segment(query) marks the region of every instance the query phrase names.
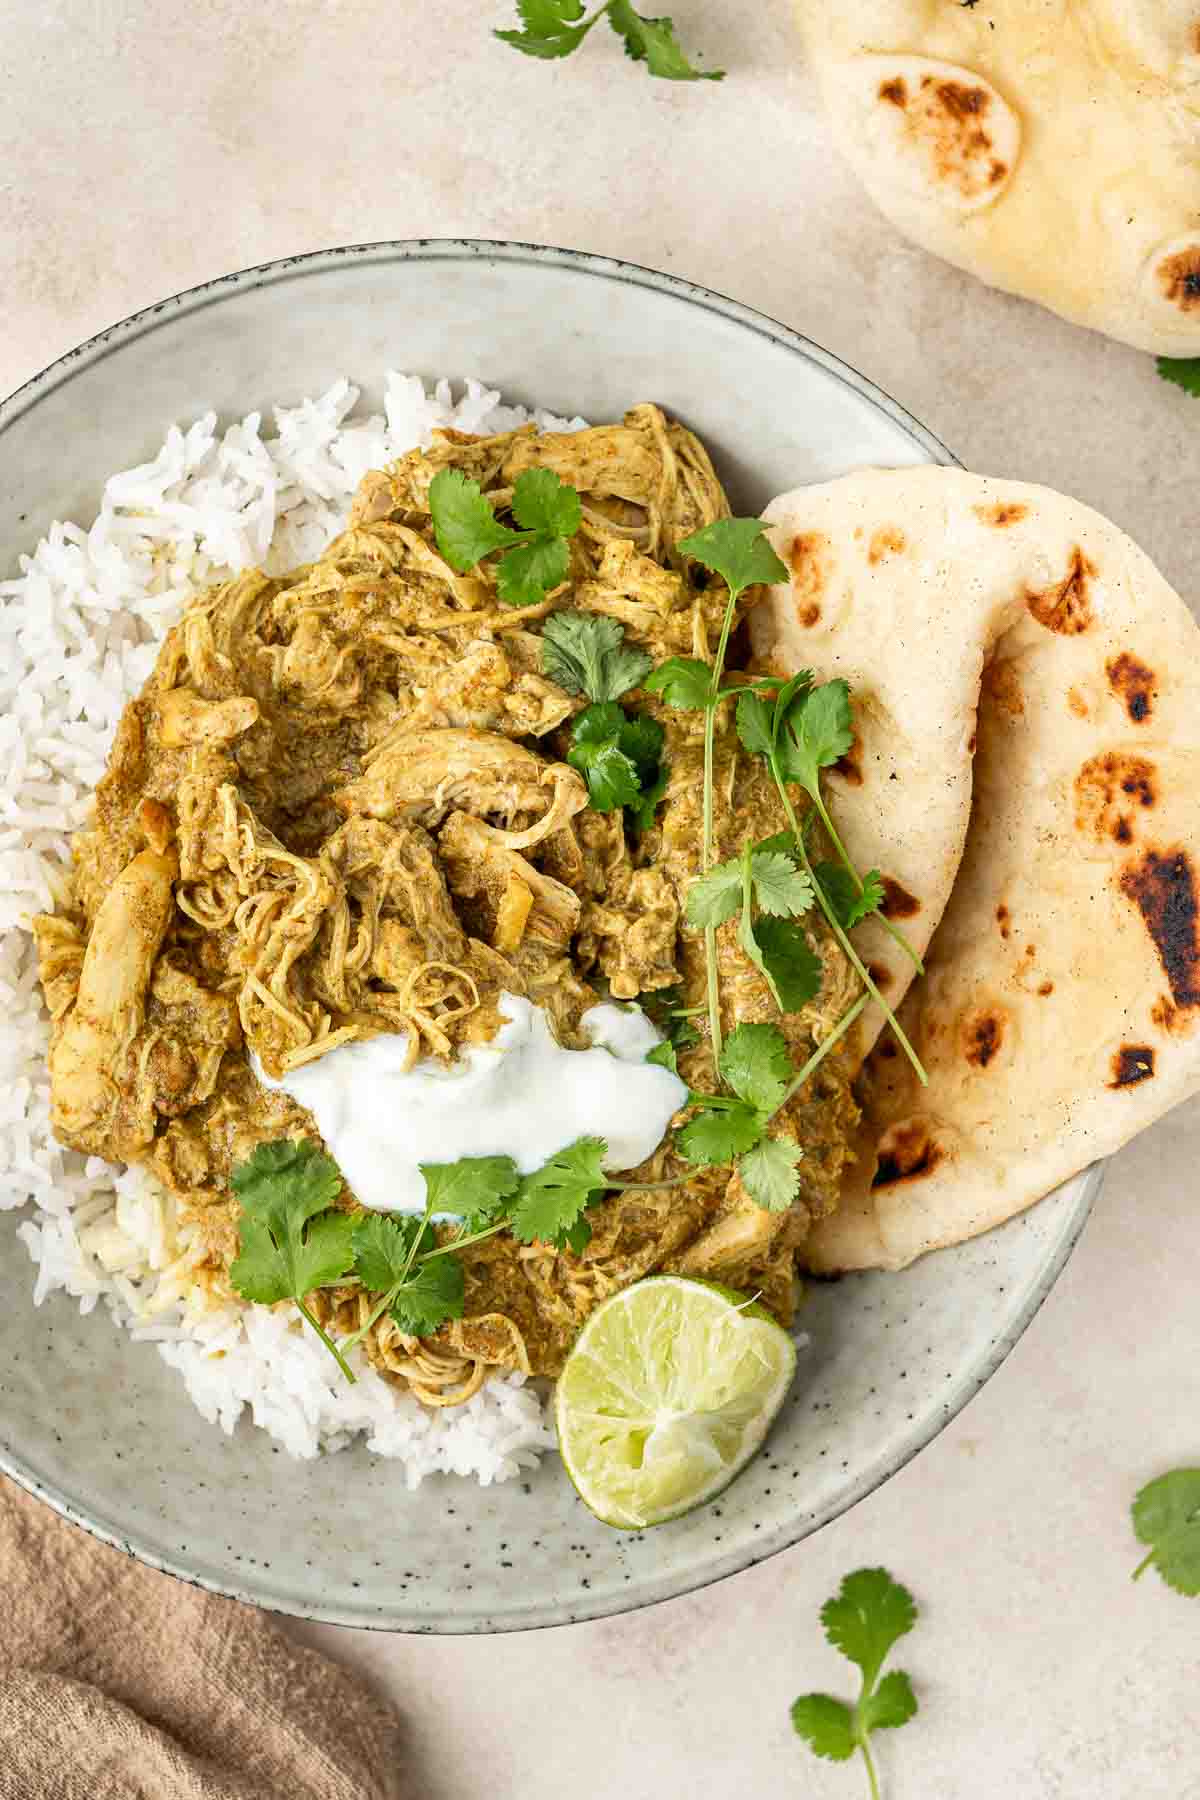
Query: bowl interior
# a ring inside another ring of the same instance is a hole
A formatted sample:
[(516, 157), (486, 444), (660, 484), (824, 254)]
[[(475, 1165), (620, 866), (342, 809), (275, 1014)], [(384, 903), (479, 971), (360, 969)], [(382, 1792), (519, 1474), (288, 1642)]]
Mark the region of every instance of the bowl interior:
[[(311, 1463), (294, 1462), (248, 1426), (227, 1437), (192, 1410), (176, 1375), (99, 1313), (83, 1318), (61, 1294), (34, 1311), (30, 1266), (6, 1216), (0, 1275), (0, 1466), (102, 1536), (185, 1577), (290, 1612), (358, 1625), (437, 1631), (496, 1630), (562, 1622), (644, 1604), (718, 1578), (790, 1544), (862, 1497), (924, 1445), (990, 1374), (1028, 1322), (1070, 1252), (1100, 1179), (1093, 1170), (1002, 1230), (897, 1276), (864, 1276), (812, 1288), (800, 1322), (811, 1338), (793, 1394), (762, 1456), (717, 1505), (641, 1537), (610, 1532), (583, 1510), (553, 1456), (528, 1478), (488, 1490), (438, 1477), (408, 1495), (393, 1465), (358, 1448)], [(152, 454), (167, 426), (214, 408), (226, 419), (317, 393), (345, 373), (376, 403), (385, 369), (481, 377), (512, 399), (601, 420), (653, 398), (705, 437), (738, 510), (758, 510), (776, 491), (859, 467), (953, 460), (939, 443), (865, 380), (789, 331), (688, 284), (598, 259), (514, 246), (445, 243), (369, 247), (306, 258), (229, 278), (150, 310), (71, 354), (0, 407), (0, 574), (8, 574), (54, 517), (91, 520), (105, 475)]]

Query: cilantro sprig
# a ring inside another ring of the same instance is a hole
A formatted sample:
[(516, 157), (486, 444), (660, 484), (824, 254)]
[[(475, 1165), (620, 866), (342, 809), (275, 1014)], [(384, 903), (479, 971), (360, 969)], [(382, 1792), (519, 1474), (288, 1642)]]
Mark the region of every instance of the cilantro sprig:
[[(738, 938), (743, 951), (763, 975), (781, 1012), (796, 1012), (816, 996), (821, 986), (822, 968), (795, 919), (814, 905), (814, 884), (785, 851), (766, 841), (757, 845), (745, 844), (741, 857), (719, 864), (694, 884), (687, 897), (686, 918), (695, 926), (719, 925), (739, 915)], [(761, 913), (756, 923), (752, 914), (755, 903)]]
[[(714, 822), (714, 756), (716, 711), (727, 691), (722, 686), (725, 658), (739, 598), (750, 586), (785, 579), (788, 572), (765, 537), (764, 521), (754, 518), (730, 518), (714, 522), (679, 542), (676, 548), (725, 580), (728, 591), (716, 652), (707, 672), (707, 686), (701, 686), (698, 659), (672, 659), (645, 680), (647, 690), (661, 695), (671, 706), (704, 707), (701, 867), (706, 876), (713, 867), (716, 853)], [(715, 924), (704, 925), (710, 1035), (714, 1060), (720, 1065), (723, 1035), (721, 1021)]]
[(629, 717), (618, 700), (645, 680), (653, 661), (647, 653), (624, 643), (624, 627), (607, 616), (566, 609), (549, 617), (542, 631), (543, 672), (570, 693), (585, 695), (592, 703), (575, 719), (567, 761), (587, 779), (591, 807), (603, 813), (625, 806), (638, 830), (648, 829), (667, 787), (667, 773), (660, 760), (665, 735), (661, 724), (647, 716)]
[[(882, 916), (883, 886), (877, 869), (862, 877), (855, 868), (830, 817), (821, 791), (820, 772), (838, 761), (852, 746), (853, 732), (849, 687), (842, 679), (814, 685), (811, 673), (803, 670), (781, 688), (773, 701), (756, 690), (739, 698), (736, 730), (746, 751), (766, 759), (787, 816), (795, 851), (835, 936), (872, 998), (879, 1004), (922, 1085), (927, 1081), (925, 1070), (897, 1018), (849, 938), (850, 929), (873, 912), (921, 972), (924, 964), (905, 936)], [(800, 785), (808, 794), (840, 861), (814, 867), (789, 793), (789, 784)]]
[[(356, 1378), (346, 1358), (387, 1312), (407, 1336), (425, 1337), (464, 1313), (464, 1267), (453, 1253), (508, 1229), (520, 1243), (545, 1242), (558, 1249), (584, 1250), (592, 1234), (586, 1211), (608, 1188), (641, 1185), (616, 1182), (602, 1170), (605, 1140), (586, 1136), (556, 1153), (541, 1168), (523, 1177), (509, 1156), (466, 1157), (451, 1164), (420, 1164), (427, 1192), (422, 1216), (347, 1212), (335, 1206), (344, 1186), (335, 1162), (306, 1140), (266, 1142), (232, 1172), (232, 1187), (241, 1204), (239, 1253), (229, 1271), (233, 1287), (244, 1299), (269, 1304), (291, 1299), (352, 1384)], [(355, 1282), (379, 1297), (363, 1324), (338, 1346), (322, 1327), (306, 1303), (313, 1290)], [(430, 1223), (435, 1213), (456, 1215), (462, 1222), (447, 1242), (439, 1244)]]
[(460, 574), (469, 571), (494, 552), (504, 551), (496, 567), (497, 591), (502, 602), (518, 608), (537, 604), (567, 579), (570, 564), (569, 541), (579, 529), (583, 510), (578, 492), (550, 469), (534, 468), (519, 473), (513, 486), (511, 510), (520, 530), (502, 524), (478, 484), (457, 469), (445, 468), (436, 473), (429, 487), (429, 503), (437, 545), (444, 559)]
[(629, 0), (609, 0), (588, 16), (582, 0), (517, 0), (522, 30), (495, 31), (494, 36), (527, 55), (544, 60), (558, 60), (575, 52), (601, 17), (606, 17), (613, 31), (621, 38), (627, 55), (635, 62), (644, 63), (648, 74), (663, 79), (680, 81), (723, 80), (724, 70), (702, 71), (692, 65), (676, 39), (673, 22), (669, 17), (648, 18), (636, 12)]
[(797, 1072), (792, 1063), (787, 1040), (776, 1026), (765, 1023), (744, 1023), (735, 1028), (723, 1045), (717, 1071), (735, 1098), (689, 1091), (688, 1102), (698, 1113), (676, 1134), (676, 1146), (685, 1160), (700, 1166), (734, 1163), (748, 1194), (757, 1205), (769, 1211), (785, 1211), (799, 1194), (798, 1167), (804, 1154), (794, 1143), (767, 1135), (771, 1123), (840, 1041), (868, 1002), (863, 994)]
[(231, 1183), (241, 1206), (239, 1253), (230, 1268), (231, 1283), (246, 1299), (268, 1305), (291, 1299), (351, 1381), (356, 1378), (305, 1302), (313, 1291), (338, 1284), (352, 1267), (354, 1218), (335, 1207), (343, 1186), (337, 1165), (307, 1140), (283, 1140), (258, 1144), (249, 1160), (234, 1169)]
[(1171, 1589), (1185, 1596), (1200, 1596), (1200, 1468), (1179, 1468), (1146, 1484), (1135, 1497), (1132, 1508), (1133, 1527), (1138, 1541), (1149, 1548), (1147, 1553), (1132, 1575), (1136, 1580), (1152, 1565)]
[(844, 1762), (860, 1751), (865, 1763), (872, 1800), (879, 1800), (878, 1779), (871, 1747), (871, 1735), (875, 1730), (895, 1728), (907, 1723), (919, 1709), (908, 1674), (896, 1669), (881, 1677), (882, 1666), (895, 1644), (913, 1629), (918, 1611), (910, 1593), (881, 1568), (866, 1568), (846, 1576), (837, 1596), (825, 1603), (820, 1616), (829, 1643), (862, 1671), (860, 1696), (853, 1706), (822, 1692), (800, 1696), (791, 1707), (792, 1727), (818, 1757)]
[(1157, 371), (1162, 378), (1178, 386), (1191, 396), (1200, 398), (1200, 357), (1182, 359), (1159, 357), (1157, 361)]

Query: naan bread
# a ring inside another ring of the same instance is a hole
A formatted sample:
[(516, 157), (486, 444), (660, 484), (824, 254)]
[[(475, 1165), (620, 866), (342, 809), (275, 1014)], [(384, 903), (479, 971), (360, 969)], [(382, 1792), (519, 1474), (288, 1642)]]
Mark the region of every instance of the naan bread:
[(851, 7), (826, 0), (798, 0), (802, 29), (837, 141), (882, 212), (920, 245), (995, 286), (1038, 301), (1064, 316), (1146, 350), (1177, 358), (1200, 354), (1200, 6), (1193, 0), (872, 0)]
[(899, 1268), (928, 1250), (967, 1239), (1007, 1219), (1200, 1089), (1200, 629), (1150, 561), (1119, 529), (1081, 504), (1039, 487), (936, 468), (865, 472), (787, 496), (768, 509), (776, 551), (801, 560), (802, 577), (778, 588), (751, 619), (758, 656), (780, 671), (812, 666), (820, 676), (850, 672), (846, 642), (861, 646), (855, 710), (887, 718), (873, 759), (864, 760), (859, 805), (871, 789), (898, 858), (929, 833), (928, 808), (959, 816), (974, 786), (963, 857), (926, 966), (898, 1013), (931, 1078), (923, 1090), (888, 1033), (863, 1070), (864, 1152), (839, 1213), (819, 1224), (805, 1249), (813, 1269)]

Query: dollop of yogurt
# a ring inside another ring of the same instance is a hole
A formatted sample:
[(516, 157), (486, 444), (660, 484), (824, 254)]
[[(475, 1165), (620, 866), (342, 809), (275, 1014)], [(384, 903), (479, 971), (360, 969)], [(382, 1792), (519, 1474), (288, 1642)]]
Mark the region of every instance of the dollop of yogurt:
[(406, 1071), (407, 1033), (387, 1034), (343, 1045), (274, 1081), (254, 1062), (257, 1078), (268, 1088), (282, 1089), (312, 1114), (325, 1143), (360, 1202), (372, 1210), (421, 1213), (425, 1203), (425, 1184), (418, 1165), (489, 1155), (510, 1155), (523, 1175), (530, 1173), (582, 1136), (596, 1136), (608, 1142), (604, 1167), (619, 1171), (637, 1166), (661, 1143), (673, 1114), (685, 1103), (687, 1088), (672, 1071), (644, 1060), (661, 1037), (643, 1012), (606, 1003), (589, 1008), (580, 1023), (592, 1046), (583, 1052), (563, 1048), (554, 1037), (546, 1013), (527, 999), (504, 992), (498, 1001), (504, 1023), (488, 1045), (466, 1047), (453, 1066), (422, 1058)]

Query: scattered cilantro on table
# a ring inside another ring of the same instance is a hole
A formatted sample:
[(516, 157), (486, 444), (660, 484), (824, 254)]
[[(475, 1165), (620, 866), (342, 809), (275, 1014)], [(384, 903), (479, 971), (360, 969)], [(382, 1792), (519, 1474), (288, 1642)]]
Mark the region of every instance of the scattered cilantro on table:
[(860, 1751), (866, 1764), (871, 1800), (879, 1800), (879, 1785), (870, 1742), (873, 1731), (902, 1726), (916, 1714), (918, 1706), (908, 1675), (896, 1669), (880, 1679), (883, 1663), (898, 1640), (913, 1629), (918, 1611), (910, 1593), (879, 1567), (855, 1571), (844, 1579), (837, 1596), (825, 1603), (820, 1616), (829, 1643), (862, 1671), (862, 1689), (853, 1706), (821, 1692), (798, 1697), (791, 1709), (792, 1727), (818, 1757), (844, 1762)]
[(494, 32), (495, 37), (527, 55), (544, 60), (557, 60), (573, 54), (602, 16), (621, 39), (629, 59), (644, 64), (649, 75), (675, 81), (723, 80), (724, 70), (702, 71), (693, 66), (677, 41), (671, 17), (646, 17), (636, 12), (628, 0), (608, 0), (588, 16), (582, 0), (516, 0), (522, 29)]
[(1136, 1496), (1132, 1508), (1133, 1527), (1138, 1541), (1149, 1548), (1146, 1556), (1133, 1573), (1136, 1580), (1153, 1565), (1167, 1585), (1184, 1596), (1200, 1596), (1200, 1468), (1182, 1468), (1166, 1474), (1145, 1485)]
[(569, 540), (579, 528), (583, 512), (578, 492), (547, 468), (527, 469), (517, 476), (512, 493), (511, 510), (519, 529), (508, 527), (499, 520), (479, 485), (459, 470), (446, 468), (436, 473), (429, 487), (429, 505), (439, 551), (454, 570), (465, 574), (494, 552), (504, 551), (496, 568), (497, 590), (501, 601), (516, 608), (536, 605), (568, 578), (570, 558)]
[(1191, 396), (1200, 398), (1200, 357), (1181, 359), (1157, 357), (1157, 368), (1159, 375), (1166, 380), (1178, 386)]

